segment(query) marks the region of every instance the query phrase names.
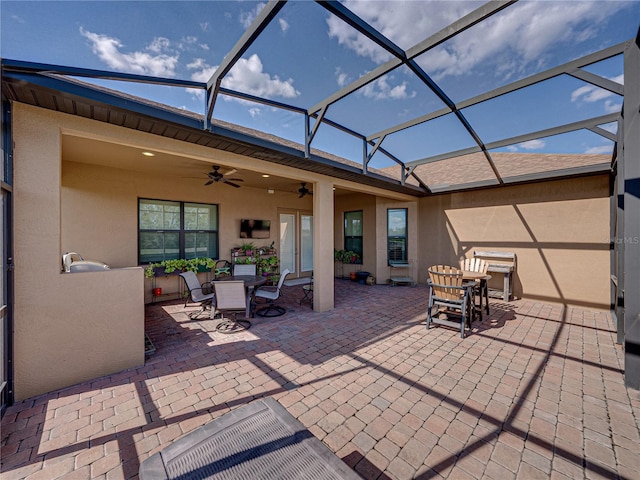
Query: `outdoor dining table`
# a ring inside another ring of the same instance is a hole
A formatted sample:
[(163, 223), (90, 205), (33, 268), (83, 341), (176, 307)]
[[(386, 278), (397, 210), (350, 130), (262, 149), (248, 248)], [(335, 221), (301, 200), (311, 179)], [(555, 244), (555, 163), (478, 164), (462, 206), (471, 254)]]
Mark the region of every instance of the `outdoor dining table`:
[(474, 305), (478, 307), (478, 312), (480, 316), (480, 320), (482, 321), (483, 297), (483, 292), (486, 301), (486, 305), (484, 307), (486, 311), (487, 315), (489, 315), (489, 311), (488, 290), (487, 281), (493, 277), (485, 273), (480, 272), (468, 271), (463, 271), (463, 281), (473, 281), (480, 280), (480, 286), (479, 305)]
[(257, 275), (236, 275), (219, 278), (217, 281), (243, 281), (247, 294), (246, 318), (249, 318), (253, 316), (252, 306), (253, 304), (255, 288), (266, 283), (267, 279), (266, 277)]

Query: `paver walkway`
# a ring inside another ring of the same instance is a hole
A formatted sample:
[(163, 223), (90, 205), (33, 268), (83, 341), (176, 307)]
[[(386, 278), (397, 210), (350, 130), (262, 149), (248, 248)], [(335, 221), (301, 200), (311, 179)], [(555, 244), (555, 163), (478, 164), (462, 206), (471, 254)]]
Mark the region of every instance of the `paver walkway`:
[(337, 279), (335, 310), (319, 314), (299, 302), (302, 287), (285, 287), (286, 315), (271, 319), (255, 318), (251, 330), (228, 336), (214, 332), (214, 321), (188, 319), (181, 303), (171, 302), (147, 306), (147, 331), (156, 348), (145, 365), (21, 402), (9, 408), (2, 420), (2, 479), (136, 478), (140, 462), (187, 433), (237, 407), (264, 396), (273, 396), (364, 479), (545, 479), (640, 478), (640, 393), (623, 386), (623, 349), (616, 343), (610, 313), (523, 300), (508, 303), (492, 300), (492, 315), (463, 340), (455, 330), (440, 326), (425, 330), (427, 287), (368, 286)]

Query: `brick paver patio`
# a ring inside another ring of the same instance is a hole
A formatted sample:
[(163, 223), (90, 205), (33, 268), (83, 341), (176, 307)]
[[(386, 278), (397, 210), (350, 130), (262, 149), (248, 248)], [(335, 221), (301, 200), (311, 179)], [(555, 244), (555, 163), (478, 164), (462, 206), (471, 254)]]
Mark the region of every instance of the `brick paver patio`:
[(2, 479), (135, 478), (141, 461), (197, 427), (259, 397), (272, 396), (349, 465), (367, 479), (545, 479), (640, 478), (640, 393), (623, 386), (623, 349), (617, 344), (610, 313), (525, 300), (506, 303), (493, 299), (491, 315), (462, 341), (455, 330), (444, 327), (425, 328), (427, 287), (368, 286), (337, 279), (335, 310), (320, 314), (299, 303), (301, 287), (285, 287), (286, 315), (271, 319), (256, 318), (250, 331), (227, 336), (214, 332), (215, 321), (188, 319), (180, 302), (147, 306), (147, 331), (156, 348), (145, 365), (25, 401), (10, 407), (2, 420)]

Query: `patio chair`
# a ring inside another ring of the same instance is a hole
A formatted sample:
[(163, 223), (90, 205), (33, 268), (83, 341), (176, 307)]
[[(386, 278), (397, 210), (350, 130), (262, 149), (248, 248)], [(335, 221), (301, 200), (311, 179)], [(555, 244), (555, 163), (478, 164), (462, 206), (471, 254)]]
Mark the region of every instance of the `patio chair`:
[(256, 274), (256, 265), (254, 264), (236, 264), (233, 268), (233, 274), (234, 276), (243, 275), (248, 275), (255, 276)]
[(214, 278), (216, 279), (224, 277), (231, 275), (232, 267), (231, 263), (226, 260), (217, 260), (214, 266), (213, 273), (214, 271)]
[(262, 317), (275, 317), (283, 315), (287, 311), (284, 307), (276, 305), (274, 303), (280, 296), (282, 287), (287, 275), (291, 272), (286, 268), (281, 274), (277, 286), (261, 286), (257, 288), (254, 295), (257, 297), (265, 299), (268, 305), (256, 310), (256, 314)]
[[(237, 318), (237, 312), (245, 312), (247, 304), (247, 297), (244, 283), (241, 279), (237, 281), (214, 281), (213, 284), (216, 297), (215, 313), (222, 313), (222, 321), (216, 325), (216, 330), (221, 333), (234, 333), (248, 329), (251, 325), (250, 321)], [(227, 318), (225, 314), (229, 315)]]
[[(184, 281), (189, 293), (185, 300), (185, 309), (189, 301), (200, 304), (200, 310), (196, 312), (192, 312), (187, 315), (191, 318), (196, 318), (208, 308), (210, 309), (215, 298), (215, 294), (212, 290), (212, 285), (208, 282), (201, 285), (195, 273), (191, 271), (186, 271), (179, 274), (179, 275)], [(213, 310), (211, 310), (210, 317), (213, 318)]]
[[(463, 283), (463, 276), (462, 271), (450, 266), (436, 265), (428, 269), (429, 302), (428, 306), (427, 329), (431, 328), (431, 322), (460, 329), (460, 337), (464, 339), (465, 327), (470, 326), (474, 313), (474, 304), (472, 296), (473, 283)], [(451, 320), (456, 317), (460, 319), (457, 321)]]
[[(470, 258), (465, 258), (460, 260), (460, 269), (469, 272), (477, 272), (487, 274), (489, 266), (489, 264), (486, 260), (475, 257)], [(485, 300), (485, 310), (488, 316), (490, 314), (488, 294), (488, 284), (487, 280), (482, 280), (475, 280), (474, 291), (474, 298), (484, 296)], [(482, 321), (482, 308), (478, 309), (480, 321)], [(478, 305), (482, 306), (482, 301), (480, 301)]]
[(313, 309), (313, 292), (314, 294), (313, 287), (314, 287), (313, 282), (313, 272), (311, 272), (311, 276), (309, 278), (309, 284), (303, 284), (302, 287), (303, 292), (303, 296), (300, 301), (300, 305), (305, 302), (309, 303), (309, 304)]

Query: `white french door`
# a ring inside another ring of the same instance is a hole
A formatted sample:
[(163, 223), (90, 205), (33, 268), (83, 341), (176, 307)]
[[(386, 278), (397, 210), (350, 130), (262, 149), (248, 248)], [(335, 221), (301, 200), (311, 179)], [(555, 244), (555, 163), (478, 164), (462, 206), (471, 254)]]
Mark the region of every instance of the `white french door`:
[(280, 269), (281, 272), (287, 269), (290, 271), (289, 278), (296, 278), (309, 275), (313, 269), (313, 215), (308, 212), (293, 210), (282, 210), (279, 215)]

